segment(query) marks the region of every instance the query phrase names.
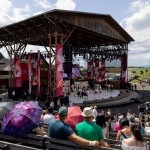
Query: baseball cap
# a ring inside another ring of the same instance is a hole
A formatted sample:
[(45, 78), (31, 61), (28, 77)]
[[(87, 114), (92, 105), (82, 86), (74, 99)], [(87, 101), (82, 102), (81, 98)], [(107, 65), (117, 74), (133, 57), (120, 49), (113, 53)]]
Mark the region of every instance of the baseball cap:
[(60, 107), (58, 113), (60, 116), (66, 116), (68, 113), (68, 108), (66, 107)]

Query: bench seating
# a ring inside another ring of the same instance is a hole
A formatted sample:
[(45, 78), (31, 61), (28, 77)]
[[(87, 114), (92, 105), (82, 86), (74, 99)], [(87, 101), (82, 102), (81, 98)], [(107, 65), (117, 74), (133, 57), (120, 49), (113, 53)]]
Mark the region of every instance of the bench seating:
[(117, 147), (116, 149), (116, 147), (114, 148), (97, 147), (84, 146), (78, 145), (72, 142), (64, 140), (60, 140), (48, 137), (46, 137), (45, 140), (45, 146), (48, 148), (52, 148), (58, 150), (63, 150), (61, 149), (68, 150), (84, 150), (82, 149), (87, 150), (118, 150), (121, 149)]
[(0, 142), (0, 150), (41, 150), (43, 149), (32, 148), (34, 147), (29, 147), (17, 144), (7, 142), (1, 141)]

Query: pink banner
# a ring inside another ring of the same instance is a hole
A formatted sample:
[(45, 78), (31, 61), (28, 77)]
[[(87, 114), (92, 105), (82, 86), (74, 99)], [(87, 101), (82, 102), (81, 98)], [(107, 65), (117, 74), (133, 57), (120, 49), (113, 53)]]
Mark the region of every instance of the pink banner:
[(104, 81), (105, 79), (105, 59), (102, 59), (101, 62), (101, 81)]
[(40, 80), (41, 74), (40, 70), (41, 71), (40, 61), (41, 63), (40, 56), (40, 51), (38, 51), (38, 55), (37, 64), (37, 78), (38, 86), (37, 91), (37, 95), (40, 96), (41, 89), (40, 91), (41, 87), (41, 81)]
[(32, 90), (32, 68), (31, 57), (31, 53), (28, 53), (28, 58), (27, 63), (28, 67), (28, 71), (29, 85), (29, 96), (31, 94)]
[(28, 72), (29, 74), (28, 69), (28, 65), (25, 63), (21, 63), (21, 67), (22, 77), (22, 83), (24, 81), (28, 81), (29, 79), (29, 77)]
[(93, 67), (93, 61), (89, 61), (91, 62), (88, 62), (87, 67), (87, 79), (93, 79), (94, 78), (93, 75), (93, 69), (94, 65)]
[(100, 81), (100, 67), (99, 63), (100, 63), (99, 59), (96, 59), (95, 62), (95, 79), (96, 81)]
[(127, 84), (127, 54), (125, 54), (121, 56), (121, 71), (120, 80), (121, 86), (122, 88), (125, 84), (126, 82)]
[(21, 66), (21, 59), (19, 58), (15, 58), (14, 61), (14, 87), (22, 87), (22, 79)]
[(56, 97), (64, 95), (63, 94), (63, 57), (62, 59), (63, 53), (63, 48), (61, 44), (57, 44), (56, 47), (56, 61), (55, 65), (56, 73)]

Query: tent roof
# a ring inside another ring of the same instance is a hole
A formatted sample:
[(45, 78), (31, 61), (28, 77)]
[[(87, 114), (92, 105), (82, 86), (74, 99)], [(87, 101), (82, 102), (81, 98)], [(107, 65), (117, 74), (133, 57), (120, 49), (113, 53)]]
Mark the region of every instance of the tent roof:
[[(49, 42), (48, 39), (48, 35), (56, 32), (61, 34), (68, 35), (69, 36), (65, 38), (69, 38), (73, 43), (77, 43), (77, 44), (81, 43), (85, 45), (94, 44), (92, 45), (105, 44), (103, 45), (116, 44), (129, 43), (134, 40), (113, 18), (109, 15), (103, 14), (99, 14), (83, 12), (74, 11), (58, 10), (55, 9), (41, 14), (36, 16), (31, 17), (25, 20), (8, 25), (0, 28), (0, 46), (6, 46), (10, 44), (11, 43), (23, 43), (37, 45), (43, 45), (38, 41), (41, 40), (44, 45), (48, 46)], [(71, 34), (69, 33), (72, 32)]]

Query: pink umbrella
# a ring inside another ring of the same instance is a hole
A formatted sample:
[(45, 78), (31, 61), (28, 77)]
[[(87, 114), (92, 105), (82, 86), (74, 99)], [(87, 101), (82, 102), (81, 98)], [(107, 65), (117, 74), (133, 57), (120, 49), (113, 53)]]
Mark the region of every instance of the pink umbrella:
[(68, 107), (68, 115), (66, 120), (64, 121), (71, 126), (74, 131), (76, 124), (83, 121), (83, 116), (81, 115), (82, 111), (80, 108), (81, 107), (75, 106), (70, 106), (72, 107)]
[(15, 105), (13, 109), (4, 116), (3, 120), (2, 129), (4, 134), (17, 137), (21, 137), (29, 133), (31, 133), (32, 129), (36, 128), (39, 125), (40, 121), (40, 117), (42, 112), (42, 108), (38, 106), (39, 105), (35, 102), (31, 101), (27, 102), (22, 102), (18, 104)]

